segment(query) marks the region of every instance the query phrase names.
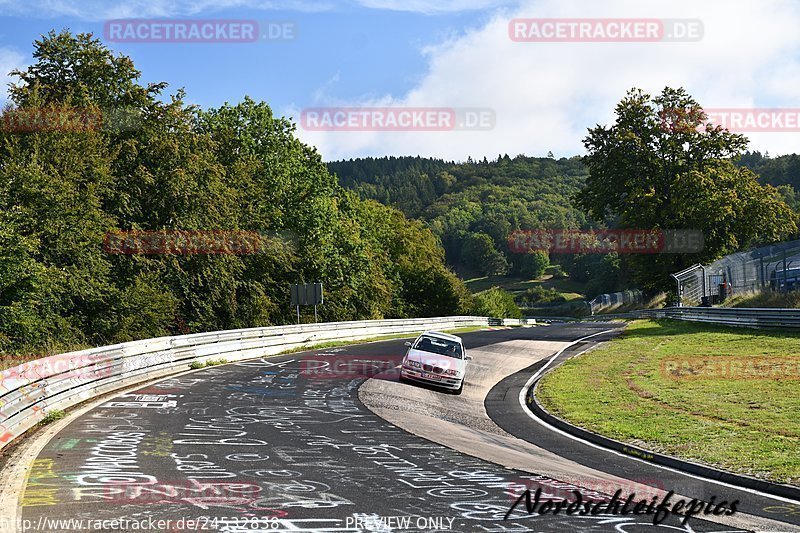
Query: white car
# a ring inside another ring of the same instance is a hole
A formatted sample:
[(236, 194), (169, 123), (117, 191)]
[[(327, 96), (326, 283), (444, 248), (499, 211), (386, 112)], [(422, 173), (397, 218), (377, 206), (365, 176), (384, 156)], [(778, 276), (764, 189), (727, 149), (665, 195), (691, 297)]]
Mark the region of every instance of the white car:
[(409, 342), (404, 343), (409, 348), (403, 360), (400, 375), (400, 381), (411, 380), (431, 384), (451, 391), (456, 394), (462, 393), (467, 361), (473, 358), (466, 354), (461, 338), (456, 336), (434, 331), (425, 331), (413, 343)]

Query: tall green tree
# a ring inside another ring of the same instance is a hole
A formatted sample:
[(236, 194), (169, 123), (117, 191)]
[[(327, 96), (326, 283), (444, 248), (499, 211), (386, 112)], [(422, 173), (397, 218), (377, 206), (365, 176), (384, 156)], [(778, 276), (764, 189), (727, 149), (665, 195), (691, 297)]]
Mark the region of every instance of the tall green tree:
[(705, 237), (705, 250), (696, 254), (626, 256), (624, 260), (640, 287), (660, 290), (670, 286), (668, 274), (698, 262), (707, 262), (749, 245), (777, 241), (798, 231), (796, 216), (773, 187), (760, 185), (755, 174), (747, 169), (735, 166), (734, 162), (744, 151), (748, 142), (745, 137), (707, 123), (708, 118), (699, 104), (683, 89), (665, 88), (660, 95), (652, 97), (640, 90), (632, 89), (616, 108), (616, 119), (613, 125), (593, 127), (584, 141), (588, 154), (583, 160), (590, 171), (584, 188), (577, 196), (577, 202), (592, 218), (624, 228), (639, 229), (699, 229)]
[(543, 275), (550, 264), (550, 260), (548, 252), (540, 250), (533, 250), (523, 255), (522, 261), (521, 273), (530, 279), (538, 279)]

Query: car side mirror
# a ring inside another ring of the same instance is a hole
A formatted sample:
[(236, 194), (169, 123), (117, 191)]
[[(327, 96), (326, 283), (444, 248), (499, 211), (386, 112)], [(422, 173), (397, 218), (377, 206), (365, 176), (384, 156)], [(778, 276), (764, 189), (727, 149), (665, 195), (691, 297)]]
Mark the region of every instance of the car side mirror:
[(469, 361), (473, 360), (473, 357), (469, 355), (466, 355), (465, 358), (465, 360)]
[(412, 342), (408, 341), (407, 341), (403, 344), (407, 347), (411, 347), (412, 346)]

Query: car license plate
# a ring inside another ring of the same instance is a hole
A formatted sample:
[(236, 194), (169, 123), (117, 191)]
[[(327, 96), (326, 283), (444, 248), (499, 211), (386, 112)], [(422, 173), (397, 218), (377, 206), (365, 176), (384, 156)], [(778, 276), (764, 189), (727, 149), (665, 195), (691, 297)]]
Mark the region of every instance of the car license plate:
[(435, 374), (425, 373), (421, 373), (421, 377), (424, 379), (439, 380), (441, 380), (441, 376)]

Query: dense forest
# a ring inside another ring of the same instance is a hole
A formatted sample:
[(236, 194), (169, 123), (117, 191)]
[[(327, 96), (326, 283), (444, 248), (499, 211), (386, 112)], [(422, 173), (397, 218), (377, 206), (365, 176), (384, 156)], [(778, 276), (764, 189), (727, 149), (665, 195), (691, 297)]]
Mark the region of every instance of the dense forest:
[(800, 172), (800, 155), (792, 154), (772, 158), (768, 154), (764, 155), (757, 151), (752, 152), (748, 151), (739, 158), (738, 164), (748, 168), (757, 174), (761, 183), (775, 186), (781, 193), (786, 203), (792, 207), (794, 211), (800, 212)]
[[(142, 84), (130, 58), (112, 53), (89, 34), (52, 33), (35, 42), (34, 62), (23, 71), (14, 72), (9, 104), (3, 111), (0, 133), (0, 352), (48, 351), (177, 333), (218, 330), (294, 322), (289, 300), (291, 283), (323, 281), (326, 299), (319, 311), (323, 321), (460, 314), (471, 312), (472, 298), (460, 280), (445, 267), (444, 254), (434, 234), (420, 222), (407, 219), (401, 211), (359, 197), (340, 186), (326, 168), (317, 150), (298, 141), (293, 122), (274, 116), (269, 106), (249, 99), (216, 109), (202, 109), (186, 104), (184, 92), (166, 95), (167, 83)], [(264, 236), (263, 253), (189, 253), (111, 254), (103, 242), (110, 233), (132, 230), (248, 231)], [(117, 111), (134, 120), (121, 120)]]
[(537, 278), (551, 261), (561, 266), (573, 281), (585, 284), (585, 293), (589, 296), (625, 289), (629, 284), (616, 255), (555, 255), (542, 261), (539, 254), (514, 254), (508, 247), (508, 234), (515, 229), (541, 229), (548, 228), (585, 229), (598, 227), (573, 202), (589, 173), (579, 157), (557, 159), (501, 155), (497, 159), (457, 163), (417, 157), (392, 157), (355, 159), (327, 163), (328, 167), (338, 178), (341, 185), (358, 193), (362, 198), (375, 200), (402, 210), (408, 216), (423, 220), (440, 239), (445, 249), (447, 262), (462, 277), (507, 275)]
[(514, 229), (564, 228), (569, 229), (585, 228), (591, 225), (585, 214), (573, 206), (572, 198), (580, 189), (588, 173), (578, 157), (559, 159), (501, 155), (494, 161), (468, 161), (462, 164), (416, 157), (394, 158), (370, 158), (328, 163), (328, 167), (338, 178), (341, 185), (357, 192), (360, 196), (402, 209), (407, 216), (422, 219), (441, 240), (445, 250), (448, 263), (464, 276), (516, 274), (526, 267), (523, 258), (514, 256), (507, 247), (508, 235)]
[[(421, 219), (437, 235), (445, 248), (447, 263), (463, 277), (491, 275), (527, 275), (542, 272), (534, 266), (537, 256), (515, 254), (508, 248), (508, 235), (512, 230), (549, 228), (584, 229), (613, 226), (615, 221), (596, 222), (577, 206), (576, 197), (585, 186), (589, 171), (582, 157), (556, 159), (501, 155), (497, 159), (459, 163), (419, 157), (390, 157), (353, 159), (327, 163), (329, 170), (337, 176), (341, 185), (356, 192), (362, 198), (375, 200), (402, 210), (407, 216)], [(583, 255), (552, 256), (549, 260), (562, 266), (572, 280), (587, 284), (585, 293), (589, 296), (629, 288), (634, 282), (617, 255)], [(735, 159), (736, 165), (753, 170), (761, 184), (775, 186), (781, 198), (796, 212), (800, 212), (800, 196), (795, 195), (800, 185), (800, 156), (792, 155), (771, 158), (756, 152), (744, 152)], [(727, 253), (736, 250), (736, 245), (722, 250)]]

